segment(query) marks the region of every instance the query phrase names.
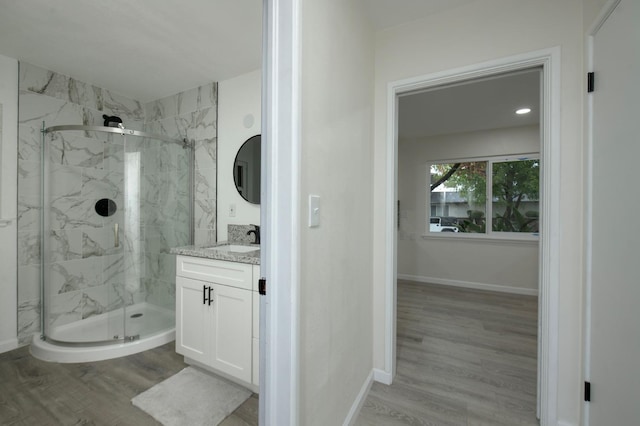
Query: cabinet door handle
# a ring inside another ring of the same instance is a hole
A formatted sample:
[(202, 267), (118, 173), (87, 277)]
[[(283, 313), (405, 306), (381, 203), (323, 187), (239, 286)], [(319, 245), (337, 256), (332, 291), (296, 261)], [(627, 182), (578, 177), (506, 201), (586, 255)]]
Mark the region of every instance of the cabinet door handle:
[(211, 286), (203, 285), (203, 304), (207, 304), (209, 307), (213, 301), (212, 297), (211, 296), (212, 290), (213, 290)]

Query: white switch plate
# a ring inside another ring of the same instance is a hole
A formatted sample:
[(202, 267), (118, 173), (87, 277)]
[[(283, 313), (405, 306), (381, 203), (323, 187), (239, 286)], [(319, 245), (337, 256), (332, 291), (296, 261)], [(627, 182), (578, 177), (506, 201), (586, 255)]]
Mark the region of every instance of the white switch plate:
[(229, 217), (235, 217), (236, 215), (236, 205), (234, 204), (230, 204), (229, 207)]
[(320, 224), (320, 197), (316, 195), (309, 195), (309, 227), (318, 227)]

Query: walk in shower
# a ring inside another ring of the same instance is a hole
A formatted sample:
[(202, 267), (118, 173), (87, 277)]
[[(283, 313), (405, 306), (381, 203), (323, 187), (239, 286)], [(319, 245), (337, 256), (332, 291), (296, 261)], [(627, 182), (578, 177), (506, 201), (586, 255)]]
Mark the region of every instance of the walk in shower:
[(169, 252), (171, 247), (191, 244), (193, 240), (193, 188), (194, 152), (192, 143), (125, 128), (121, 123), (119, 127), (71, 125), (46, 127), (43, 122), (41, 160), (42, 167), (41, 256), (41, 336), (36, 336), (32, 343), (32, 353), (39, 358), (61, 362), (91, 361), (138, 352), (173, 340), (175, 332), (175, 258)]

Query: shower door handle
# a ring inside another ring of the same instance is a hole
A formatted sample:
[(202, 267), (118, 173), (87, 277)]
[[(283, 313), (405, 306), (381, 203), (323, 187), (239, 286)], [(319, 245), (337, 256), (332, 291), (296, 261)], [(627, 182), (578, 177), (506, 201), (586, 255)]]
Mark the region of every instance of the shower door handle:
[(116, 223), (114, 225), (114, 241), (115, 241), (114, 245), (115, 247), (119, 247), (119, 225), (120, 224)]

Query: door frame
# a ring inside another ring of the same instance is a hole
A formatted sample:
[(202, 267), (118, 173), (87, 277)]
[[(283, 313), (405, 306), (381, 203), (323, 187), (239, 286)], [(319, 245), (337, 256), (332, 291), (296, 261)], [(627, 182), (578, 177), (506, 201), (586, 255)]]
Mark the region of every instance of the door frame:
[[(592, 247), (593, 211), (593, 150), (594, 146), (593, 133), (594, 103), (593, 97), (590, 92), (586, 97), (586, 142), (587, 146), (586, 165), (585, 214), (584, 237), (585, 251), (584, 255), (585, 269), (584, 327), (583, 370), (584, 381), (589, 382), (591, 378), (591, 329), (592, 283), (592, 269), (591, 264), (593, 257)], [(594, 72), (594, 45), (595, 37), (600, 29), (622, 0), (609, 0), (603, 7), (587, 33), (586, 40), (586, 72)], [(590, 425), (590, 418), (589, 403), (582, 398), (582, 417), (585, 426)]]
[(290, 425), (298, 424), (299, 412), (299, 287), (300, 165), (301, 132), (300, 127), (300, 0), (263, 0), (263, 40), (262, 81), (261, 198), (262, 202), (261, 215), (261, 276), (267, 278), (266, 295), (260, 298), (260, 377), (259, 424), (266, 426)]
[(542, 214), (540, 243), (538, 341), (538, 412), (541, 425), (557, 425), (559, 305), (560, 201), (560, 75), (561, 52), (559, 46), (462, 67), (391, 82), (387, 87), (386, 184), (385, 263), (386, 267), (385, 284), (385, 364), (384, 371), (376, 371), (376, 380), (390, 385), (396, 373), (396, 312), (397, 290), (397, 233), (396, 222), (397, 206), (398, 98), (403, 94), (452, 83), (535, 67), (541, 66), (543, 78), (541, 104), (543, 108), (541, 119), (541, 154), (543, 172), (541, 188), (542, 202)]

